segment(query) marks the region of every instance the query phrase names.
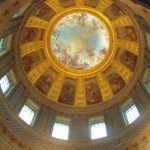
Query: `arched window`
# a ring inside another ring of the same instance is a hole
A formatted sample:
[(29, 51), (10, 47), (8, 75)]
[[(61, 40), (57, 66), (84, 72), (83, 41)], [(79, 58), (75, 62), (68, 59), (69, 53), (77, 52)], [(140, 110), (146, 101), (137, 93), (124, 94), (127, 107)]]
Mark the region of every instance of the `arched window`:
[(139, 111), (137, 107), (132, 98), (130, 99), (125, 103), (122, 105), (121, 110), (122, 108), (122, 113), (124, 118), (125, 124), (128, 125), (134, 122), (140, 115)]
[(91, 139), (96, 139), (100, 138), (105, 137), (107, 136), (106, 127), (104, 120), (104, 118), (102, 117), (96, 117), (98, 118), (94, 118), (90, 119), (90, 129)]
[(19, 116), (22, 120), (28, 124), (28, 125), (33, 126), (35, 120), (38, 112), (39, 108), (35, 103), (30, 100), (28, 100), (24, 105), (21, 110), (19, 114)]
[(52, 137), (59, 138), (59, 139), (68, 140), (69, 136), (69, 128), (70, 120), (68, 118), (56, 117), (56, 123), (55, 121), (52, 133)]
[(3, 94), (6, 96), (7, 93), (11, 90), (14, 85), (15, 85), (16, 81), (14, 74), (12, 70), (9, 71), (9, 72), (0, 79), (0, 86)]

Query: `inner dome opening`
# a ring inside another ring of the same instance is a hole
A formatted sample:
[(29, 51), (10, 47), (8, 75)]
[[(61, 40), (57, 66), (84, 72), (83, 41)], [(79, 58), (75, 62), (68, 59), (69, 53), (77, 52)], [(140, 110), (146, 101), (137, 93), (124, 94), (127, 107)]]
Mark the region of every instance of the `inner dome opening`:
[(102, 62), (102, 61), (105, 57), (106, 56), (109, 49), (109, 32), (108, 32), (106, 27), (102, 21), (96, 17), (90, 14), (82, 12), (78, 12), (67, 15), (57, 22), (53, 29), (50, 39), (51, 47), (51, 49), (54, 55), (59, 61), (61, 63), (65, 66), (73, 69), (80, 70), (84, 70), (89, 69), (97, 65)]

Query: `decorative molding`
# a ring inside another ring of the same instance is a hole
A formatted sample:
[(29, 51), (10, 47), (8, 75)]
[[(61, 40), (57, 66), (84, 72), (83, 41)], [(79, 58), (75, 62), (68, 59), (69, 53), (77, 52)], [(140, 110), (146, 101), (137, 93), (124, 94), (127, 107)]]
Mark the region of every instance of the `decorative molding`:
[(85, 82), (84, 78), (78, 78), (77, 83), (76, 95), (75, 100), (75, 105), (78, 106), (85, 106), (86, 105), (86, 101), (85, 94), (86, 96), (85, 91)]
[(130, 80), (133, 74), (133, 72), (123, 64), (117, 60), (114, 59), (111, 63), (111, 65), (118, 73), (127, 84)]
[(97, 76), (97, 78), (101, 92), (103, 99), (103, 101), (105, 101), (112, 98), (114, 95), (112, 90), (110, 86), (103, 73), (98, 73)]
[(48, 25), (48, 22), (40, 18), (33, 16), (31, 16), (28, 20), (25, 26), (25, 27), (29, 27), (32, 28), (30, 27), (37, 28), (46, 29)]
[(115, 29), (116, 28), (124, 26), (133, 26), (133, 23), (129, 16), (124, 15), (122, 16), (121, 16), (115, 20), (112, 21), (112, 25)]
[(28, 77), (31, 83), (34, 84), (38, 79), (45, 71), (49, 66), (50, 68), (50, 62), (47, 60), (45, 60), (45, 61), (29, 72)]
[(139, 44), (135, 42), (131, 41), (118, 39), (117, 42), (118, 47), (126, 50), (136, 55), (139, 55)]
[(57, 77), (50, 90), (48, 94), (48, 96), (51, 100), (56, 102), (56, 100), (57, 102), (59, 97), (64, 81), (65, 77), (64, 74), (60, 73)]
[(97, 7), (96, 8), (98, 11), (102, 12), (112, 4), (114, 2), (111, 0), (100, 0), (100, 1)]
[(64, 9), (59, 1), (60, 0), (46, 0), (45, 3), (47, 5), (51, 8), (57, 13), (59, 13), (63, 11)]
[(33, 41), (35, 42), (31, 42), (23, 44), (20, 46), (20, 56), (23, 57), (28, 54), (33, 52), (37, 50), (39, 50), (43, 48), (44, 42), (42, 41)]

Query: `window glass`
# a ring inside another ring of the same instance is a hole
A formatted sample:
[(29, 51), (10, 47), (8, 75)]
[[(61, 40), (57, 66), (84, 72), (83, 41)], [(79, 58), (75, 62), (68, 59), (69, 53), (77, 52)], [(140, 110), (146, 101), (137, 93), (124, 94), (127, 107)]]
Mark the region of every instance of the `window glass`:
[(146, 82), (147, 87), (150, 89), (150, 80)]
[(1, 89), (4, 94), (6, 94), (12, 86), (11, 80), (10, 79), (8, 75), (5, 75), (5, 76), (1, 78), (0, 83)]
[(0, 52), (3, 51), (4, 41), (3, 39), (0, 39)]
[(69, 129), (69, 125), (67, 124), (65, 124), (57, 122), (54, 124), (52, 135), (52, 137), (53, 137), (65, 140), (68, 140)]
[(32, 125), (36, 115), (36, 111), (32, 109), (32, 108), (25, 104), (22, 109), (19, 115), (20, 118), (25, 121), (28, 125)]
[(144, 87), (145, 87), (147, 92), (150, 93), (150, 69), (148, 68), (146, 68), (145, 71), (142, 81), (143, 81)]
[(107, 136), (106, 127), (104, 122), (97, 122), (99, 123), (95, 123), (91, 125), (91, 139), (96, 139), (101, 138)]
[(127, 123), (130, 124), (136, 120), (140, 115), (138, 110), (135, 104), (133, 104), (125, 110), (124, 113)]

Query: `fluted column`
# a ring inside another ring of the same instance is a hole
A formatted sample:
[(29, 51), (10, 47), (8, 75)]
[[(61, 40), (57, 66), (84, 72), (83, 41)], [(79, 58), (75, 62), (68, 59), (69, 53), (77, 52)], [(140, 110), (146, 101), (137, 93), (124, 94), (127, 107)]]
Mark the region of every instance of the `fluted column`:
[(16, 105), (17, 101), (20, 101), (20, 99), (24, 91), (24, 87), (23, 86), (20, 82), (16, 84), (14, 88), (10, 91), (9, 95), (7, 96), (8, 102), (10, 105), (10, 106), (14, 107)]
[(122, 128), (123, 128), (125, 124), (123, 122), (123, 117), (121, 115), (121, 109), (117, 106), (119, 105), (117, 105), (113, 106), (113, 107), (109, 109), (104, 112), (104, 117), (107, 129), (107, 135), (110, 135), (116, 132)]
[(50, 109), (48, 115), (47, 119), (44, 130), (44, 132), (50, 135), (52, 134), (53, 126), (55, 122), (55, 111), (51, 110)]
[(14, 112), (15, 110), (16, 114), (19, 114), (22, 108), (28, 99), (29, 95), (29, 92), (25, 89), (24, 89), (22, 94), (20, 96), (19, 100), (16, 101), (16, 104), (15, 102), (13, 106), (14, 108)]
[(8, 73), (8, 72), (13, 66), (13, 52), (11, 51), (9, 51), (4, 54), (5, 55), (0, 56), (0, 78), (4, 76), (4, 75)]
[(44, 131), (47, 121), (49, 114), (49, 108), (43, 105), (42, 105), (38, 113), (38, 117), (35, 123), (35, 128), (37, 128), (39, 130)]
[(70, 128), (71, 132), (70, 136), (70, 140), (78, 140), (80, 136), (79, 127), (79, 116), (74, 115), (72, 118), (72, 120)]
[(83, 140), (90, 139), (90, 136), (89, 123), (87, 116), (78, 116), (74, 115), (72, 119), (71, 125), (71, 129), (70, 140), (76, 140), (80, 141), (78, 140)]
[(140, 84), (142, 83), (138, 82), (137, 83), (135, 87), (135, 92), (133, 96), (134, 98), (138, 103), (137, 103), (139, 108), (140, 108), (141, 111), (144, 111), (150, 104), (150, 97), (146, 91), (145, 92), (146, 88), (142, 87), (145, 86)]

